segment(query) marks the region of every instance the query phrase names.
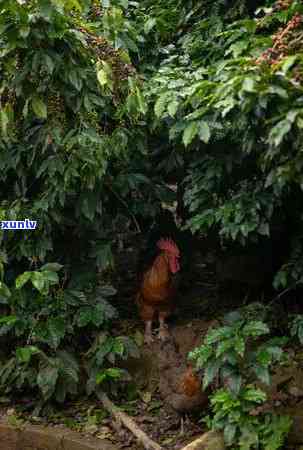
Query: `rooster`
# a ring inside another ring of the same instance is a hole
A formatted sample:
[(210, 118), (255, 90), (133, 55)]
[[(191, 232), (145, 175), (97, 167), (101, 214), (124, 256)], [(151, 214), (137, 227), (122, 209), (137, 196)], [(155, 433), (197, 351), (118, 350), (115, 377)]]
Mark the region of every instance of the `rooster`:
[(179, 262), (180, 254), (179, 248), (173, 240), (168, 238), (162, 238), (156, 242), (157, 253), (150, 263), (146, 270), (142, 273), (139, 290), (136, 298), (136, 302), (139, 308), (139, 312), (142, 319), (145, 323), (145, 331), (144, 340), (148, 345), (153, 341), (152, 332), (152, 325), (154, 317), (157, 313), (159, 320), (159, 338), (164, 341), (170, 336), (165, 321), (167, 317), (171, 314), (174, 308), (174, 299), (176, 292), (176, 284), (173, 276), (180, 270), (180, 266)]

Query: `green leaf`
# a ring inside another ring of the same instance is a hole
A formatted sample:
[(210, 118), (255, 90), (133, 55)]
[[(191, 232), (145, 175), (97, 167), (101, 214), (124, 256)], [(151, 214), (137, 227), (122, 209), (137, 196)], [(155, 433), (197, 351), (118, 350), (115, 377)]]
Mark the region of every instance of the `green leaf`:
[(11, 326), (15, 324), (17, 322), (18, 318), (14, 315), (10, 315), (8, 316), (0, 317), (0, 325), (4, 325)]
[(258, 232), (262, 235), (266, 236), (270, 236), (270, 231), (269, 224), (264, 222), (262, 223), (261, 223), (258, 229)]
[(0, 281), (0, 297), (3, 297), (7, 299), (11, 297), (11, 293), (9, 289), (4, 282)]
[(160, 95), (155, 104), (154, 109), (155, 114), (157, 118), (160, 118), (163, 114), (166, 108), (168, 100), (168, 98), (171, 94), (168, 92), (164, 92), (164, 93)]
[(137, 86), (135, 91), (139, 108), (139, 111), (143, 114), (145, 114), (147, 110), (147, 106), (144, 98), (141, 91)]
[(218, 361), (211, 361), (211, 362), (207, 364), (204, 375), (203, 380), (203, 387), (205, 390), (214, 379), (218, 373), (220, 365), (220, 362)]
[(114, 343), (114, 339), (112, 338), (108, 338), (99, 348), (96, 354), (96, 358), (98, 362), (99, 365), (102, 365), (104, 360), (104, 357), (108, 355), (112, 350)]
[(45, 279), (42, 273), (38, 272), (32, 272), (30, 278), (33, 285), (40, 293), (43, 293), (45, 286)]
[(40, 351), (37, 347), (33, 346), (28, 346), (26, 347), (18, 347), (16, 351), (16, 355), (19, 361), (23, 363), (28, 363), (31, 359), (32, 355), (40, 353)]
[(8, 125), (14, 121), (14, 110), (11, 104), (10, 103), (6, 103), (6, 105), (1, 108), (0, 112), (0, 116), (1, 128), (4, 135), (7, 136)]
[(298, 55), (293, 55), (289, 56), (284, 59), (283, 58), (283, 63), (281, 69), (281, 71), (285, 76), (288, 71), (294, 64), (298, 58)]
[(288, 94), (286, 90), (280, 86), (275, 85), (271, 85), (266, 91), (268, 93), (272, 94), (276, 94), (280, 97), (284, 99), (288, 99)]
[(249, 402), (260, 403), (262, 403), (266, 401), (266, 394), (260, 389), (251, 388), (247, 388), (244, 392), (242, 398), (243, 396), (243, 400), (245, 400)]
[(38, 97), (34, 97), (32, 100), (32, 106), (33, 110), (37, 117), (44, 119), (48, 118), (47, 117), (47, 108), (45, 104), (42, 99)]
[(231, 424), (227, 424), (224, 429), (224, 437), (225, 443), (229, 446), (233, 444), (235, 438), (237, 427), (236, 425)]
[(82, 87), (82, 80), (78, 72), (74, 70), (70, 70), (68, 75), (69, 77), (69, 79), (72, 84), (77, 90), (78, 91), (80, 91)]
[(15, 283), (16, 287), (16, 289), (21, 289), (26, 282), (31, 278), (32, 272), (24, 272), (23, 274), (19, 275), (16, 279)]
[(103, 305), (102, 303), (98, 303), (94, 308), (93, 319), (93, 323), (98, 327), (104, 323), (105, 319), (105, 317)]
[(49, 73), (52, 73), (55, 67), (55, 63), (51, 57), (49, 55), (45, 54), (44, 56), (45, 64), (48, 69)]
[(63, 317), (53, 317), (48, 320), (47, 323), (48, 335), (49, 333), (48, 342), (49, 344), (52, 348), (57, 349), (65, 335), (65, 321)]
[(303, 323), (300, 327), (299, 325), (297, 336), (298, 334), (298, 337), (300, 344), (303, 344)]
[(259, 438), (258, 433), (253, 427), (248, 425), (249, 426), (242, 426), (241, 429), (241, 435), (239, 439), (239, 448), (242, 450), (249, 450), (253, 449), (258, 448)]
[(100, 61), (102, 62), (97, 64), (97, 78), (101, 86), (103, 87), (107, 85), (111, 90), (113, 89), (112, 74), (112, 69), (110, 65), (105, 61)]
[(217, 328), (210, 330), (207, 334), (205, 341), (206, 344), (209, 345), (213, 344), (223, 339), (229, 339), (233, 337), (234, 333), (232, 328), (228, 326), (224, 326), (224, 327)]
[(42, 271), (50, 271), (57, 272), (64, 266), (58, 263), (48, 263), (44, 265), (39, 269)]
[(184, 146), (186, 147), (192, 142), (194, 138), (198, 133), (199, 130), (197, 122), (191, 122), (185, 129), (183, 133), (183, 138), (182, 138)]
[(110, 369), (106, 369), (101, 372), (97, 374), (96, 379), (96, 383), (99, 384), (108, 379), (118, 379), (122, 377), (123, 372), (121, 369), (115, 368), (108, 368)]
[(256, 365), (252, 368), (259, 380), (263, 383), (267, 385), (270, 385), (270, 375), (269, 371), (267, 367), (259, 366)]
[(197, 368), (203, 368), (205, 364), (213, 355), (213, 349), (211, 346), (203, 345), (202, 346), (196, 349), (189, 353), (189, 359), (195, 360)]
[(97, 77), (99, 82), (102, 87), (108, 84), (108, 76), (105, 70), (104, 69), (100, 69), (97, 73)]
[(231, 372), (227, 380), (227, 384), (229, 388), (233, 393), (234, 395), (238, 395), (241, 389), (242, 383), (242, 376), (239, 374), (235, 372)]
[(234, 345), (234, 341), (231, 339), (226, 339), (228, 340), (223, 340), (223, 341), (218, 343), (218, 345), (216, 349), (216, 358), (220, 357), (222, 355), (227, 352), (229, 351), (227, 350), (233, 349)]
[(237, 354), (242, 357), (244, 356), (245, 348), (245, 343), (244, 339), (238, 336), (234, 339), (234, 349)]
[(200, 138), (203, 142), (207, 144), (209, 141), (211, 134), (210, 135), (210, 130), (208, 124), (204, 121), (200, 121), (198, 125), (198, 133)]
[(243, 334), (246, 336), (250, 336), (254, 337), (261, 336), (267, 334), (269, 334), (270, 331), (268, 326), (263, 322), (259, 321), (251, 321), (243, 327)]
[(116, 378), (114, 379), (120, 378), (123, 372), (123, 370), (118, 368), (109, 368), (108, 370), (107, 368), (107, 373), (110, 378)]
[(45, 400), (47, 400), (53, 395), (59, 374), (59, 370), (58, 367), (48, 366), (41, 368), (40, 370), (37, 377), (37, 382), (39, 389), (40, 389)]
[(123, 344), (124, 343), (120, 341), (119, 338), (117, 338), (114, 343), (112, 350), (115, 353), (120, 356), (122, 356), (124, 353), (125, 349)]
[(155, 18), (149, 18), (144, 24), (144, 33), (147, 34), (155, 27), (156, 23), (157, 23)]
[(59, 278), (57, 273), (56, 272), (44, 270), (44, 271), (40, 272), (43, 274), (43, 278), (49, 282), (53, 285), (54, 284), (58, 284), (59, 282)]
[(242, 89), (247, 92), (255, 92), (255, 82), (253, 78), (245, 77), (242, 85)]
[(177, 100), (174, 100), (170, 102), (167, 107), (168, 112), (172, 118), (173, 117), (174, 117), (178, 109), (179, 103)]
[(94, 309), (91, 307), (88, 306), (86, 307), (81, 308), (78, 314), (77, 323), (78, 326), (81, 327), (87, 326), (89, 323), (94, 321)]
[(232, 53), (234, 58), (236, 58), (242, 54), (247, 48), (249, 44), (249, 41), (245, 40), (241, 40), (231, 45), (229, 50), (224, 54), (229, 55), (227, 54)]
[(23, 26), (19, 28), (19, 32), (21, 37), (25, 39), (27, 38), (30, 32), (30, 27), (26, 26)]

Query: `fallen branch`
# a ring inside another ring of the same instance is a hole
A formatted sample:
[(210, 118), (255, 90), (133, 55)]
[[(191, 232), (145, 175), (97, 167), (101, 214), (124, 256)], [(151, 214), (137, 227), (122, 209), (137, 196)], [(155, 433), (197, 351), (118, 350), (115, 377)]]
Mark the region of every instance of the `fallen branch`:
[(147, 436), (145, 432), (141, 430), (131, 417), (124, 412), (118, 409), (111, 401), (105, 393), (101, 393), (99, 396), (103, 406), (116, 420), (118, 424), (122, 424), (136, 436), (140, 443), (144, 446), (146, 450), (164, 450), (161, 446)]
[(195, 440), (181, 449), (182, 450), (199, 450), (208, 449), (225, 450), (225, 446), (224, 441), (223, 434), (215, 431), (212, 431), (205, 433)]

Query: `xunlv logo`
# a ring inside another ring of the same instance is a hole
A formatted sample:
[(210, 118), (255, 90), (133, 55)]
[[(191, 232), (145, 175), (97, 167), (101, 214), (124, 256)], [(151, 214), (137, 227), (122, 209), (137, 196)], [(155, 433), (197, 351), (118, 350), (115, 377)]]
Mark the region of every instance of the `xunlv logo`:
[(22, 221), (1, 221), (0, 223), (0, 227), (3, 231), (3, 229), (11, 230), (28, 229), (26, 230), (36, 229), (37, 225), (37, 221), (33, 221), (28, 219), (26, 219)]

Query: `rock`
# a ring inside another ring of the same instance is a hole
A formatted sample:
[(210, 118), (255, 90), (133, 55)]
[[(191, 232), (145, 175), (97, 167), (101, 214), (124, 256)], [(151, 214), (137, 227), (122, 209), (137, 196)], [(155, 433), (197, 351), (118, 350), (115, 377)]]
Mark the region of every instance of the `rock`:
[(211, 431), (204, 434), (200, 437), (184, 447), (183, 448), (182, 450), (225, 450), (225, 447), (223, 435), (221, 433), (213, 431)]
[(24, 429), (17, 429), (5, 423), (0, 423), (0, 450), (116, 450), (116, 447), (105, 439), (97, 439), (89, 437), (82, 437), (79, 433), (66, 430), (59, 430), (55, 428), (32, 425), (25, 425)]

